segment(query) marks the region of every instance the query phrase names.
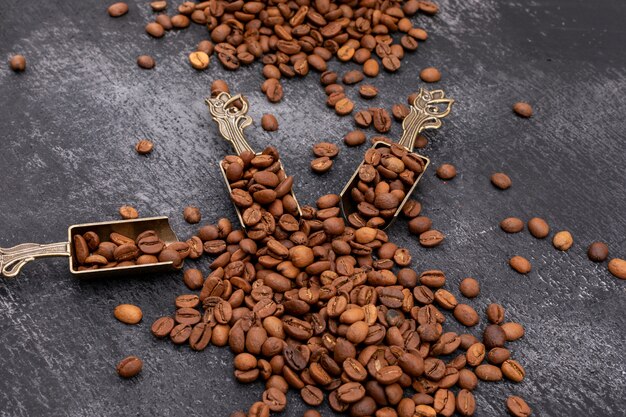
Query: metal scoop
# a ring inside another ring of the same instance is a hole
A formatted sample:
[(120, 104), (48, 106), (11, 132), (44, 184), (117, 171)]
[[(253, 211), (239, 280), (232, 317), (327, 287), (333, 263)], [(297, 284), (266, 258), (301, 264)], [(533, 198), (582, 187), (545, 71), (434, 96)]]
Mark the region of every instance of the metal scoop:
[[(413, 152), (414, 143), (418, 135), (426, 129), (438, 129), (442, 124), (441, 119), (449, 115), (454, 99), (445, 98), (445, 93), (441, 90), (428, 91), (420, 89), (410, 108), (410, 112), (403, 122), (403, 134), (398, 143), (423, 161), (424, 165), (422, 171), (417, 177), (404, 198), (397, 208), (392, 218), (386, 220), (382, 230), (388, 228), (397, 217), (419, 182), (430, 162), (428, 158)], [(341, 198), (341, 210), (347, 221), (350, 214), (358, 213), (357, 204), (353, 201), (351, 192), (359, 182), (359, 171), (365, 162), (363, 160), (340, 194)], [(371, 148), (392, 147), (389, 143), (378, 141)]]
[[(224, 139), (230, 142), (233, 146), (237, 155), (241, 155), (245, 151), (250, 151), (260, 156), (250, 146), (245, 139), (243, 133), (243, 129), (251, 125), (253, 121), (251, 117), (247, 115), (248, 107), (248, 100), (240, 94), (233, 96), (225, 92), (223, 92), (213, 98), (207, 98), (205, 101), (213, 118), (218, 124), (220, 132)], [(230, 195), (233, 191), (227, 178), (225, 170), (221, 162), (219, 165)], [(241, 212), (238, 206), (233, 204), (242, 227), (246, 228)], [(301, 208), (292, 189), (290, 193), (296, 203), (298, 213), (301, 217)], [(281, 160), (279, 159), (280, 169), (285, 171)]]
[(25, 243), (9, 248), (0, 248), (0, 275), (7, 277), (15, 277), (26, 263), (41, 257), (55, 257), (60, 256), (69, 257), (69, 268), (71, 273), (78, 278), (90, 278), (119, 276), (131, 273), (160, 272), (176, 269), (171, 261), (151, 264), (116, 267), (88, 270), (78, 270), (79, 265), (76, 259), (75, 249), (72, 244), (74, 235), (78, 234), (82, 235), (88, 231), (93, 231), (98, 235), (101, 241), (108, 241), (111, 233), (118, 233), (130, 238), (134, 239), (141, 233), (147, 230), (155, 230), (160, 238), (166, 245), (179, 241), (170, 226), (168, 217), (154, 217), (150, 218), (73, 225), (68, 228), (68, 241), (47, 244)]

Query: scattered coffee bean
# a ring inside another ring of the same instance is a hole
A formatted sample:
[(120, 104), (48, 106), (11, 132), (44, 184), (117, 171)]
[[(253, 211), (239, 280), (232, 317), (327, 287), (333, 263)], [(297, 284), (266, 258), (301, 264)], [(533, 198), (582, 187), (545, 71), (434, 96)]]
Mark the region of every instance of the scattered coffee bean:
[(188, 206), (184, 208), (183, 215), (185, 221), (190, 224), (196, 224), (200, 222), (202, 217), (199, 208), (198, 208), (194, 206)]
[(422, 246), (427, 247), (435, 247), (440, 245), (443, 241), (445, 237), (440, 231), (431, 229), (424, 232), (419, 235), (419, 241)]
[(428, 67), (423, 69), (422, 69), (420, 73), (420, 77), (424, 82), (431, 83), (437, 82), (441, 80), (441, 74), (439, 70), (433, 67)]
[(141, 155), (145, 155), (151, 153), (153, 149), (154, 145), (151, 141), (146, 139), (142, 139), (136, 143), (135, 148), (136, 152)]
[(143, 361), (135, 356), (128, 356), (119, 362), (116, 368), (117, 372), (121, 377), (126, 378), (131, 378), (137, 375), (141, 372), (143, 365)]
[(530, 118), (533, 114), (533, 109), (530, 104), (523, 102), (518, 102), (513, 105), (513, 111), (519, 116), (525, 118)]
[(569, 231), (560, 231), (555, 234), (553, 238), (553, 246), (557, 249), (563, 251), (567, 251), (573, 244), (573, 237)]
[(514, 382), (520, 382), (524, 379), (525, 375), (525, 370), (520, 363), (512, 359), (508, 359), (503, 362), (501, 366), (501, 370), (504, 376), (508, 379)]
[(150, 3), (150, 5), (153, 11), (155, 12), (159, 12), (165, 10), (167, 7), (167, 1), (163, 0), (158, 0)]
[(350, 114), (353, 110), (354, 106), (354, 103), (349, 99), (345, 97), (337, 101), (335, 105), (334, 104), (335, 111), (338, 115), (343, 116)]
[(372, 114), (367, 110), (359, 110), (354, 116), (355, 123), (358, 127), (365, 128), (369, 127), (371, 125), (372, 121)]
[(608, 269), (611, 274), (620, 279), (626, 280), (626, 260), (618, 258), (613, 258), (608, 264)]
[(548, 236), (550, 231), (550, 228), (546, 221), (538, 217), (534, 217), (528, 221), (528, 229), (532, 236), (539, 239), (542, 239)]
[(503, 322), (504, 320), (505, 311), (502, 305), (493, 303), (487, 307), (487, 317), (490, 323), (499, 324)]
[(607, 259), (609, 252), (609, 248), (605, 243), (601, 242), (594, 242), (588, 247), (587, 254), (589, 259), (595, 262), (602, 262)]
[(504, 332), (507, 341), (513, 341), (517, 340), (522, 337), (525, 333), (524, 327), (518, 323), (512, 322), (508, 322), (500, 325)]
[(473, 298), (478, 296), (480, 292), (480, 285), (478, 281), (473, 278), (469, 277), (462, 280), (459, 286), (460, 291), (462, 295), (468, 298)]
[(456, 169), (454, 165), (448, 164), (443, 164), (438, 167), (436, 171), (436, 175), (441, 179), (445, 180), (449, 180), (453, 179), (456, 175)]
[(140, 216), (139, 215), (137, 211), (134, 207), (126, 205), (119, 207), (119, 213), (122, 219), (136, 219)]
[(155, 38), (160, 38), (164, 36), (165, 34), (165, 30), (163, 26), (159, 23), (155, 22), (151, 22), (146, 25), (145, 29), (147, 33), (151, 36)]
[(266, 131), (271, 131), (269, 132), (277, 131), (279, 126), (276, 117), (272, 114), (264, 114), (261, 120), (261, 124), (262, 128)]
[(130, 304), (119, 304), (114, 310), (114, 314), (115, 318), (122, 322), (126, 324), (136, 324), (140, 322), (143, 316), (142, 312), (140, 308), (134, 305)]
[(342, 80), (344, 84), (349, 85), (355, 84), (358, 83), (364, 79), (364, 75), (361, 71), (355, 70), (351, 70), (353, 71), (347, 71)]
[(118, 2), (113, 4), (108, 7), (108, 14), (112, 17), (119, 17), (126, 14), (127, 13), (129, 9), (127, 4), (123, 2)]
[(509, 396), (506, 401), (506, 406), (508, 411), (512, 416), (517, 417), (527, 417), (532, 414), (532, 410), (528, 405), (521, 397), (515, 396)]
[(516, 271), (521, 274), (528, 274), (531, 270), (531, 265), (529, 261), (523, 257), (519, 256), (513, 256), (509, 261), (509, 265)]
[(410, 112), (409, 108), (406, 106), (402, 104), (394, 104), (392, 108), (392, 114), (394, 118), (398, 121), (402, 121), (407, 117)]
[(500, 222), (500, 226), (502, 230), (508, 233), (516, 233), (521, 232), (524, 228), (524, 223), (521, 219), (514, 217), (510, 217), (505, 219)]
[(211, 87), (211, 95), (214, 97), (223, 92), (230, 93), (229, 87), (228, 87), (227, 83), (223, 80), (216, 80), (212, 82)]
[(509, 176), (504, 173), (494, 173), (491, 177), (491, 181), (494, 186), (502, 190), (505, 190), (511, 187), (512, 183), (512, 182)]
[(192, 67), (197, 70), (203, 70), (209, 67), (210, 61), (208, 54), (202, 51), (196, 51), (189, 54), (189, 61)]
[(369, 84), (365, 84), (360, 86), (359, 91), (360, 96), (364, 98), (365, 99), (371, 99), (375, 98), (378, 94), (378, 89), (374, 86)]
[(138, 66), (144, 69), (151, 69), (155, 67), (155, 61), (151, 56), (145, 55), (141, 55), (137, 58), (137, 62)]
[(348, 146), (357, 146), (361, 145), (366, 142), (366, 137), (364, 133), (361, 131), (357, 130), (347, 133), (344, 137), (344, 143)]
[(22, 55), (15, 55), (10, 58), (9, 65), (11, 69), (12, 70), (16, 72), (21, 72), (25, 70), (26, 68), (26, 60), (24, 56)]
[(175, 321), (170, 317), (160, 317), (152, 324), (151, 328), (151, 332), (155, 337), (162, 338), (167, 337), (175, 326)]
[(483, 342), (486, 348), (490, 350), (496, 347), (503, 347), (506, 341), (506, 335), (504, 331), (501, 326), (494, 324), (489, 324), (485, 329), (483, 333)]
[(319, 142), (312, 146), (313, 154), (317, 157), (324, 157), (333, 158), (337, 156), (339, 152), (338, 146), (332, 143), (326, 142)]

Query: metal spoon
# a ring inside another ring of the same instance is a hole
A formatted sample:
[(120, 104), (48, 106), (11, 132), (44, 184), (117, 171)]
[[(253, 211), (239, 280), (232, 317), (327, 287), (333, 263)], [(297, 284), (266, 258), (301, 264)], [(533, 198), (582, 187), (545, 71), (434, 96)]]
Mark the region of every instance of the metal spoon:
[(69, 257), (69, 271), (78, 278), (87, 278), (110, 277), (124, 275), (131, 273), (158, 272), (174, 270), (173, 262), (161, 262), (153, 264), (137, 265), (89, 270), (78, 270), (79, 265), (76, 259), (75, 249), (73, 245), (73, 236), (77, 234), (82, 235), (88, 231), (94, 231), (102, 241), (108, 240), (111, 233), (118, 233), (130, 238), (134, 239), (141, 233), (148, 230), (156, 231), (160, 239), (167, 245), (179, 241), (171, 228), (168, 217), (154, 217), (148, 218), (72, 225), (68, 229), (68, 241), (47, 244), (25, 243), (9, 248), (0, 248), (0, 275), (7, 277), (15, 277), (26, 263), (41, 257), (55, 257), (60, 256)]
[[(206, 99), (205, 101), (213, 118), (218, 124), (220, 132), (224, 139), (230, 142), (233, 146), (237, 155), (241, 155), (245, 151), (249, 151), (259, 155), (262, 153), (255, 153), (245, 139), (242, 130), (254, 122), (251, 117), (247, 115), (249, 105), (247, 99), (240, 94), (232, 96), (224, 91), (215, 97)], [(220, 162), (220, 168), (230, 195), (233, 191), (228, 180), (223, 164)], [(241, 225), (246, 228), (241, 212), (238, 206), (233, 203)], [(297, 213), (301, 215), (301, 208), (292, 189), (289, 194), (293, 197), (297, 206)], [(283, 172), (285, 171), (282, 163), (279, 159), (280, 168)]]
[[(441, 90), (428, 91), (420, 89), (410, 109), (410, 114), (403, 120), (403, 135), (397, 143), (423, 161), (423, 168), (402, 201), (398, 206), (392, 218), (386, 219), (385, 223), (382, 228), (384, 230), (390, 226), (397, 217), (419, 182), (430, 162), (428, 158), (413, 152), (414, 142), (418, 135), (426, 129), (438, 129), (442, 124), (441, 119), (449, 115), (454, 99), (445, 98), (445, 93)], [(360, 181), (359, 171), (365, 162), (363, 160), (340, 194), (341, 198), (341, 208), (344, 216), (350, 224), (349, 216), (358, 213), (357, 204), (352, 198), (352, 189), (356, 187)], [(378, 141), (371, 147), (375, 149), (383, 147), (391, 148), (389, 143)]]

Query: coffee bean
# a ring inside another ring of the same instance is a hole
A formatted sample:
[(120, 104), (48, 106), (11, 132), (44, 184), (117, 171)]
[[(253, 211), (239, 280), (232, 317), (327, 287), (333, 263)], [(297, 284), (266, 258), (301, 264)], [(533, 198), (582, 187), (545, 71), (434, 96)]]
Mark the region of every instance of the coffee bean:
[[(210, 61), (208, 54), (202, 51), (195, 51), (190, 53), (188, 58), (191, 66), (197, 70), (203, 70), (209, 67)], [(173, 22), (174, 25), (174, 19)]]
[(389, 72), (393, 72), (397, 71), (400, 67), (401, 66), (401, 62), (399, 58), (397, 56), (393, 55), (385, 55), (381, 60), (383, 66), (385, 70)]
[(525, 371), (523, 367), (516, 361), (511, 359), (507, 359), (502, 363), (501, 368), (503, 375), (508, 379), (514, 382), (520, 382), (524, 379), (525, 375)]
[(473, 278), (469, 277), (462, 280), (459, 286), (459, 291), (460, 289), (461, 294), (468, 298), (473, 298), (478, 296), (480, 292), (480, 285), (478, 281)]
[(432, 221), (428, 217), (424, 216), (418, 216), (411, 220), (408, 224), (409, 230), (411, 234), (420, 235), (429, 230), (432, 226)]
[(497, 347), (490, 350), (487, 355), (487, 359), (490, 364), (497, 365), (501, 365), (502, 363), (510, 358), (510, 350), (503, 348)]
[[(155, 21), (158, 25), (159, 24), (163, 29), (164, 30), (168, 31), (174, 28), (173, 27), (171, 20), (169, 16), (165, 14), (160, 14), (156, 16)], [(161, 30), (157, 27), (154, 27), (154, 30), (158, 32)], [(156, 37), (160, 37), (164, 35), (159, 35), (161, 36), (154, 36)]]
[(497, 367), (493, 365), (487, 364), (483, 364), (476, 367), (475, 372), (478, 378), (482, 380), (491, 382), (498, 381), (502, 380), (502, 371)]
[(441, 74), (439, 70), (433, 67), (429, 67), (422, 69), (419, 75), (422, 80), (422, 81), (426, 82), (431, 83), (437, 82), (441, 80)]
[(175, 324), (174, 320), (170, 317), (160, 317), (153, 323), (151, 327), (151, 331), (153, 335), (159, 338), (163, 338), (169, 335), (173, 328), (174, 328)]
[(371, 125), (372, 121), (372, 116), (370, 112), (366, 110), (362, 110), (357, 112), (354, 116), (355, 123), (358, 127), (365, 128), (369, 127)]
[(278, 122), (275, 116), (271, 114), (264, 114), (262, 117), (261, 122), (262, 128), (266, 131), (270, 131), (270, 132), (278, 130)]
[(153, 145), (154, 146), (152, 142), (146, 139), (143, 139), (136, 143), (135, 148), (136, 152), (141, 155), (145, 155), (151, 153), (153, 149)]
[(462, 324), (468, 327), (475, 326), (479, 321), (479, 317), (475, 310), (470, 306), (466, 304), (458, 304), (454, 309), (453, 314), (456, 319)]
[(117, 372), (121, 377), (126, 378), (131, 378), (137, 375), (141, 372), (143, 365), (143, 361), (135, 356), (128, 356), (119, 362), (116, 368)]
[(177, 251), (166, 248), (160, 252), (158, 258), (159, 262), (172, 262), (172, 266), (175, 268), (181, 268), (183, 264), (183, 259)]
[(371, 99), (375, 98), (378, 94), (378, 90), (375, 86), (368, 84), (364, 84), (359, 87), (359, 93), (362, 98), (367, 99)]
[[(301, 389), (300, 392), (301, 397), (306, 404), (313, 406), (317, 406), (321, 405), (324, 399), (323, 393), (320, 389), (313, 385), (307, 385)], [(316, 415), (310, 412), (315, 410), (310, 410), (305, 412), (304, 416), (310, 415), (311, 416)], [(319, 416), (319, 412), (317, 415)]]
[(518, 218), (514, 217), (508, 217), (500, 222), (500, 226), (502, 230), (508, 233), (516, 233), (521, 232), (524, 228), (524, 224), (522, 220)]
[(449, 164), (443, 164), (438, 167), (436, 171), (436, 175), (441, 179), (445, 180), (449, 180), (453, 179), (456, 175), (456, 169), (453, 165)]
[(491, 349), (497, 347), (503, 347), (506, 341), (506, 335), (503, 329), (499, 325), (491, 324), (486, 327), (483, 334), (483, 342), (487, 349)]
[(155, 59), (150, 56), (146, 55), (142, 55), (137, 58), (137, 62), (138, 66), (144, 69), (151, 69), (155, 67)]
[(620, 279), (626, 280), (626, 260), (618, 258), (614, 258), (609, 261), (608, 265), (608, 269), (611, 274)]
[(369, 77), (376, 77), (379, 73), (379, 66), (378, 62), (374, 59), (367, 59), (363, 64), (363, 73)]
[(330, 158), (326, 157), (315, 158), (311, 163), (311, 168), (315, 173), (320, 174), (327, 172), (332, 168), (333, 162)]
[(127, 13), (129, 9), (127, 4), (123, 2), (118, 2), (109, 6), (107, 10), (109, 15), (112, 17), (119, 17), (126, 14)]
[(122, 322), (126, 324), (136, 324), (140, 322), (143, 316), (142, 312), (140, 308), (134, 305), (130, 304), (119, 304), (114, 310), (114, 314), (115, 318)]
[(521, 274), (527, 274), (531, 271), (532, 267), (529, 261), (523, 257), (519, 256), (515, 256), (509, 259), (509, 265), (517, 272)]
[(489, 322), (495, 324), (501, 324), (504, 320), (505, 311), (503, 307), (499, 304), (492, 303), (488, 306), (486, 311)]
[(151, 36), (156, 38), (160, 38), (164, 36), (165, 32), (165, 31), (164, 27), (160, 24), (156, 22), (151, 22), (146, 25), (145, 29), (147, 33)]
[(73, 245), (74, 253), (79, 264), (84, 264), (86, 259), (90, 254), (89, 248), (85, 239), (80, 235), (74, 235), (73, 240)]
[(154, 12), (159, 12), (165, 10), (167, 7), (167, 1), (163, 0), (158, 0), (150, 3), (150, 6)]
[(435, 247), (441, 244), (445, 237), (441, 232), (433, 229), (432, 230), (428, 230), (424, 232), (419, 235), (419, 240), (420, 244), (424, 247)]
[(22, 55), (15, 55), (10, 58), (9, 65), (11, 69), (15, 72), (23, 72), (26, 68), (26, 60), (24, 56)]
[(469, 347), (466, 353), (467, 364), (471, 366), (475, 367), (481, 364), (485, 358), (486, 352), (485, 346), (481, 343), (476, 343)]
[(313, 145), (313, 152), (315, 156), (320, 157), (324, 157), (333, 158), (339, 154), (339, 148), (335, 144), (327, 142), (320, 142)]
[(350, 132), (344, 136), (344, 143), (348, 146), (357, 146), (361, 145), (366, 142), (366, 137), (364, 133), (362, 131), (356, 130)]
[(126, 205), (119, 207), (119, 213), (123, 220), (124, 219), (137, 219), (139, 216), (137, 211), (134, 207)]
[(174, 28), (180, 29), (188, 27), (190, 24), (190, 19), (186, 16), (182, 14), (179, 14), (172, 17), (171, 16), (171, 21)]
[(517, 417), (527, 417), (531, 415), (532, 411), (528, 405), (521, 397), (515, 396), (509, 396), (506, 401), (506, 406), (508, 411), (512, 416)]
[(214, 97), (218, 95), (219, 93), (224, 92), (228, 93), (230, 92), (229, 88), (227, 84), (224, 80), (216, 80), (212, 82), (211, 87), (211, 95)]
[(494, 186), (502, 190), (505, 190), (511, 187), (512, 183), (511, 178), (510, 180), (509, 176), (504, 173), (494, 173), (491, 177), (491, 181)]
[(547, 237), (550, 231), (550, 228), (546, 221), (540, 218), (535, 217), (528, 221), (528, 228), (531, 234), (535, 237), (541, 239)]
[(410, 111), (408, 107), (402, 104), (396, 104), (392, 106), (392, 114), (394, 118), (398, 121), (402, 121), (409, 115)]
[(501, 325), (502, 330), (504, 331), (505, 335), (507, 341), (513, 341), (517, 340), (523, 336), (525, 332), (523, 326), (518, 323), (513, 322), (509, 322)]
[(354, 70), (346, 72), (344, 75), (342, 80), (344, 84), (349, 85), (355, 84), (358, 83), (364, 79), (364, 75), (361, 71), (355, 70)]
[(519, 116), (523, 118), (530, 118), (533, 114), (533, 109), (530, 104), (523, 102), (518, 102), (513, 105), (513, 111)]
[(607, 259), (609, 252), (609, 248), (605, 243), (601, 242), (594, 242), (588, 247), (587, 254), (589, 259), (595, 262), (602, 262)]
[(343, 116), (347, 115), (351, 113), (354, 107), (354, 103), (349, 99), (345, 97), (337, 101), (335, 105), (334, 104), (335, 111), (338, 115)]
[[(322, 417), (320, 413), (316, 410), (309, 410), (305, 411), (302, 417)], [(309, 404), (312, 405), (316, 405), (314, 404)], [(302, 396), (303, 398), (304, 400), (304, 396)], [(306, 400), (305, 401), (306, 403)]]
[(557, 249), (563, 251), (567, 251), (573, 244), (573, 237), (569, 231), (560, 231), (555, 234), (553, 238), (553, 246)]

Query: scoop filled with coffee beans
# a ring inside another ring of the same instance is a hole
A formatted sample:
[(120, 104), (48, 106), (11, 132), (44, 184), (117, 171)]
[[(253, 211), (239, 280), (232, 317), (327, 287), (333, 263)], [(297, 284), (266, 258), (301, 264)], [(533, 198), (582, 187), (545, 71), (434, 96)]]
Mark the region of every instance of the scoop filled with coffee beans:
[[(46, 244), (27, 243), (8, 248), (0, 248), (0, 275), (7, 277), (15, 277), (26, 263), (40, 257), (53, 257), (62, 256), (69, 257), (69, 270), (75, 276), (81, 278), (111, 277), (129, 273), (152, 272), (160, 272), (183, 267), (183, 259), (190, 255), (193, 246), (188, 243), (179, 241), (171, 228), (167, 217), (148, 218), (73, 225), (68, 228), (68, 241)], [(199, 254), (202, 254), (202, 245), (200, 241)]]
[(420, 89), (413, 100), (409, 114), (403, 121), (403, 135), (397, 143), (377, 142), (367, 151), (363, 160), (340, 194), (342, 212), (352, 227), (370, 227), (386, 229), (398, 215), (414, 190), (429, 164), (429, 159), (412, 151), (414, 143), (419, 134), (426, 129), (438, 129), (442, 124), (441, 119), (449, 114), (454, 100), (446, 97), (442, 90), (427, 91)]
[(251, 117), (247, 115), (248, 101), (241, 95), (232, 96), (226, 92), (221, 92), (214, 97), (206, 100), (213, 118), (218, 123), (220, 132), (224, 138), (232, 143), (236, 154), (226, 156), (219, 165), (242, 227), (248, 228), (248, 234), (257, 237), (263, 237), (272, 233), (277, 224), (286, 233), (298, 229), (301, 210), (292, 189), (293, 177), (287, 176), (276, 148), (268, 147), (260, 153), (254, 152), (243, 136), (243, 129), (252, 123)]

